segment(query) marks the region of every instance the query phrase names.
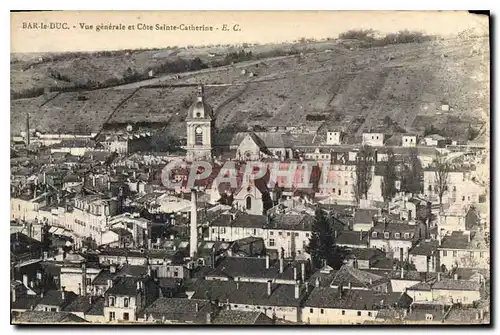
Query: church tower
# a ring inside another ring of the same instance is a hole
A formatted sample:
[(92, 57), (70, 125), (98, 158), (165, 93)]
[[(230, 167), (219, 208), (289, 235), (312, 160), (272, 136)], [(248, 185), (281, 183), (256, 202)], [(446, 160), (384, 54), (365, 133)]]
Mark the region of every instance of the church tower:
[(210, 105), (204, 101), (204, 90), (201, 84), (198, 88), (197, 100), (190, 107), (186, 118), (187, 130), (187, 144), (186, 148), (188, 161), (199, 160), (212, 160), (212, 139), (213, 111)]

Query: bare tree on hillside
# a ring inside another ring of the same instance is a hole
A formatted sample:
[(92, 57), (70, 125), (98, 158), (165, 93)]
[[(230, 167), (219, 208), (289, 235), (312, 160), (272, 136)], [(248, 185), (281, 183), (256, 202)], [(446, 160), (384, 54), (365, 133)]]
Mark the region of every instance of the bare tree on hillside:
[(367, 195), (372, 183), (373, 171), (372, 172), (373, 162), (373, 153), (371, 149), (367, 146), (363, 146), (358, 153), (356, 159), (356, 167), (354, 187), (354, 192), (357, 203), (359, 203), (362, 198), (367, 199)]
[(446, 162), (446, 158), (444, 154), (438, 152), (436, 155), (434, 163), (435, 163), (435, 186), (439, 201), (440, 206), (442, 206), (442, 199), (445, 193), (448, 189), (448, 178), (450, 167), (448, 163)]
[(389, 148), (387, 154), (388, 158), (385, 164), (383, 172), (382, 194), (385, 201), (389, 201), (395, 195), (397, 191), (396, 186), (397, 175), (396, 170), (396, 162), (393, 150)]

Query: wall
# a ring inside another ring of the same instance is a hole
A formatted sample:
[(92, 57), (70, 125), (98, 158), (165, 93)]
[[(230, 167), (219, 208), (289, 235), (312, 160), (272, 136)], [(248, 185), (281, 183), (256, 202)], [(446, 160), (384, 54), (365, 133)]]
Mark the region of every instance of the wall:
[[(374, 321), (378, 312), (375, 310), (358, 310), (326, 308), (314, 308), (306, 306), (302, 310), (301, 316), (302, 318), (302, 322), (312, 324), (361, 324), (367, 321)], [(359, 311), (361, 315), (357, 315)]]

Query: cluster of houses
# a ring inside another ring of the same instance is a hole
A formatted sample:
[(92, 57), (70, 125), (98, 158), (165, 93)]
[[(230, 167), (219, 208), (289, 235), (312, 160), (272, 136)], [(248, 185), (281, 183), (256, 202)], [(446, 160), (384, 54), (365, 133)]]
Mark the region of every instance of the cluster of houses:
[[(387, 147), (384, 133), (364, 133), (358, 144), (344, 144), (341, 130), (332, 130), (321, 136), (283, 132), (246, 132), (225, 136), (213, 133), (214, 116), (200, 89), (198, 98), (188, 110), (186, 146), (176, 153), (151, 152), (147, 147), (152, 134), (127, 128), (124, 132), (95, 134), (87, 138), (38, 134), (22, 146), (17, 138), (11, 150), (11, 314), (14, 323), (160, 323), (243, 324), (490, 323), (490, 231), (488, 182), (476, 169), (485, 162), (486, 148), (476, 145), (454, 145), (452, 151), (441, 137), (431, 136), (420, 139), (415, 135), (405, 134), (397, 145)], [(300, 169), (294, 172), (291, 184), (280, 178), (270, 187), (264, 179), (252, 181), (238, 175), (238, 186), (215, 182), (215, 174), (189, 188), (186, 184), (190, 163), (207, 159), (215, 166), (222, 166), (225, 160), (234, 161), (242, 172), (249, 161), (257, 161), (287, 169), (295, 162), (313, 161), (328, 165), (327, 180), (331, 188), (298, 188), (306, 172)], [(390, 149), (397, 158), (417, 155), (422, 166), (421, 192), (408, 193), (397, 181), (395, 196), (383, 197), (384, 167)], [(324, 261), (318, 269), (311, 260), (309, 241), (316, 234), (315, 223), (317, 211), (323, 211), (333, 232), (335, 244), (345, 249), (345, 259), (341, 268), (334, 268)], [(374, 151), (371, 186), (364, 199), (356, 199), (353, 186), (356, 182), (357, 156), (362, 145), (370, 146)], [(437, 193), (435, 157), (438, 153), (450, 159), (446, 190), (440, 200)], [(165, 185), (162, 170), (168, 162), (179, 159), (187, 163), (187, 168), (173, 169), (167, 178), (181, 183), (171, 187)]]

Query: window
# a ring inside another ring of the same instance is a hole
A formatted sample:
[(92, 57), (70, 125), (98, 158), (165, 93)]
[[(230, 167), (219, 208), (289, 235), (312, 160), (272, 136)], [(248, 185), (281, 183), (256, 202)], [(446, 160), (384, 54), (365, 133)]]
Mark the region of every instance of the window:
[(270, 230), (269, 235), (273, 236), (275, 234), (273, 233), (275, 232), (271, 231)]
[(269, 242), (270, 247), (271, 247), (275, 246), (275, 240), (274, 239), (270, 239)]
[(113, 297), (109, 297), (109, 306), (114, 306), (115, 304), (115, 298)]
[(357, 311), (357, 316), (361, 316), (361, 311)]
[(124, 313), (123, 314), (123, 320), (128, 321), (129, 319), (129, 314), (130, 313), (126, 312)]
[(345, 315), (345, 310), (342, 310), (342, 315)]
[(345, 181), (345, 185), (347, 186), (348, 185), (348, 181)]
[(306, 233), (305, 236), (308, 237), (310, 236), (309, 233)]
[(256, 229), (253, 229), (253, 234), (256, 235)]
[(430, 321), (433, 320), (433, 315), (431, 314), (426, 314), (425, 316), (426, 320)]
[(115, 312), (110, 312), (109, 315), (109, 321), (114, 321), (115, 319)]
[(310, 313), (313, 313), (314, 309), (312, 308), (310, 308)]
[(409, 233), (405, 233), (404, 236), (405, 239), (408, 239), (410, 237)]
[(428, 187), (428, 191), (432, 191), (432, 187), (430, 184)]
[(124, 307), (129, 307), (129, 299), (128, 298), (124, 298)]
[(480, 252), (480, 258), (484, 258), (484, 252)]
[(287, 232), (287, 236), (291, 236), (291, 233), (289, 232)]
[(470, 258), (474, 258), (474, 252), (471, 251), (470, 254)]
[(371, 317), (372, 316), (372, 312), (368, 312), (368, 316)]
[(446, 257), (447, 255), (447, 251), (445, 250), (443, 250), (443, 256)]
[(247, 197), (246, 200), (246, 209), (249, 210), (251, 209), (252, 205), (252, 201), (251, 197)]
[(395, 233), (395, 238), (398, 239), (400, 238), (400, 233)]
[(384, 232), (384, 238), (386, 238), (386, 239), (390, 237), (390, 233), (388, 232)]
[(338, 193), (339, 197), (341, 194), (341, 190), (339, 188)]
[(453, 186), (453, 191), (455, 191), (456, 193), (457, 188), (456, 190), (456, 186)]
[(89, 286), (91, 285), (92, 279), (93, 278), (86, 278), (86, 285)]
[(377, 232), (372, 232), (372, 236), (373, 238), (377, 238)]
[(50, 308), (50, 311), (53, 312), (57, 312), (57, 308)]
[(195, 130), (195, 145), (203, 145), (203, 129), (201, 127), (197, 127)]
[(297, 238), (299, 235), (299, 233), (296, 232), (295, 235)]
[(179, 275), (177, 271), (174, 272), (174, 277), (178, 277), (178, 275)]
[(324, 314), (324, 309), (320, 309), (320, 313), (323, 314)]

